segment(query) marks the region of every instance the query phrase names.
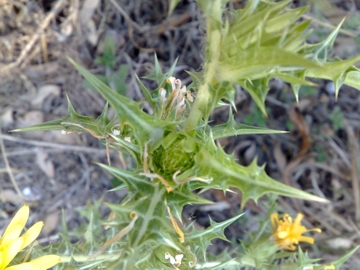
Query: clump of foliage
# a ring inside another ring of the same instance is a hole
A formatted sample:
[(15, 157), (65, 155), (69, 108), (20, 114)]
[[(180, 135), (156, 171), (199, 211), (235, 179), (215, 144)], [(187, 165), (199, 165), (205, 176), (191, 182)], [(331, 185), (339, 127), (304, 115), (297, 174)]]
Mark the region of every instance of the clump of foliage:
[[(68, 115), (61, 119), (20, 130), (61, 130), (65, 133), (88, 132), (113, 149), (130, 154), (137, 163), (131, 171), (103, 164), (98, 164), (121, 181), (114, 190), (127, 189), (127, 195), (117, 204), (106, 204), (112, 211), (111, 219), (103, 222), (95, 204), (82, 213), (90, 220), (89, 224), (72, 233), (68, 232), (65, 223), (61, 241), (52, 247), (63, 259), (62, 269), (190, 269), (194, 267), (204, 269), (239, 269), (243, 267), (254, 267), (261, 269), (336, 269), (348, 256), (328, 265), (322, 265), (311, 259), (299, 249), (294, 254), (286, 250), (287, 244), (278, 245), (291, 239), (284, 231), (292, 231), (291, 250), (301, 241), (313, 242), (301, 235), (308, 230), (300, 224), (301, 218), (292, 219), (287, 216), (273, 223), (273, 231), (269, 227), (270, 212), (263, 220), (262, 229), (255, 235), (250, 235), (250, 241), (243, 243), (242, 254), (225, 252), (214, 258), (205, 252), (214, 238), (226, 239), (223, 232), (228, 225), (241, 218), (241, 214), (221, 223), (212, 222), (209, 228), (199, 231), (191, 225), (185, 228), (179, 225), (183, 208), (187, 204), (202, 204), (211, 203), (193, 192), (197, 190), (217, 189), (225, 191), (235, 187), (242, 192), (242, 208), (249, 199), (256, 201), (266, 194), (270, 194), (323, 202), (327, 200), (283, 184), (269, 177), (255, 160), (247, 167), (239, 165), (232, 155), (227, 154), (215, 142), (220, 138), (245, 134), (267, 134), (280, 132), (263, 128), (258, 128), (236, 123), (231, 113), (227, 123), (212, 126), (208, 125), (208, 119), (214, 109), (221, 106), (234, 107), (235, 90), (234, 84), (241, 85), (251, 95), (261, 112), (266, 115), (265, 99), (269, 90), (268, 83), (271, 78), (278, 78), (292, 85), (296, 99), (301, 85), (314, 85), (307, 78), (317, 78), (333, 80), (337, 96), (342, 83), (360, 89), (360, 71), (353, 65), (360, 57), (344, 60), (327, 58), (341, 24), (325, 40), (317, 44), (307, 44), (306, 39), (309, 33), (310, 20), (299, 20), (307, 8), (288, 9), (289, 1), (248, 1), (244, 9), (228, 11), (225, 0), (196, 0), (204, 15), (206, 27), (205, 62), (201, 73), (188, 72), (193, 84), (187, 86), (172, 76), (176, 63), (164, 74), (155, 56), (155, 69), (145, 78), (155, 81), (159, 87), (150, 90), (138, 79), (145, 101), (151, 105), (154, 114), (150, 115), (141, 110), (141, 104), (115, 91), (104, 82), (70, 59), (74, 66), (85, 78), (108, 102), (102, 113), (97, 119), (77, 114), (69, 100)], [(108, 103), (116, 111), (116, 117), (108, 119)], [(84, 240), (74, 244), (68, 238), (74, 234)], [(110, 228), (104, 234), (102, 224)]]

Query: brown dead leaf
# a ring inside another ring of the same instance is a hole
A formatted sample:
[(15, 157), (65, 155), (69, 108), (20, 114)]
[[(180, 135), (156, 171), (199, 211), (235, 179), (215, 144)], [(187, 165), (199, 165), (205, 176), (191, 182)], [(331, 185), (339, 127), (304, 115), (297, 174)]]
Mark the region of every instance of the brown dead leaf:
[(52, 85), (48, 84), (50, 85), (44, 85), (39, 88), (36, 96), (31, 102), (31, 103), (34, 107), (39, 109), (46, 98), (51, 95), (58, 96), (60, 95), (60, 87), (56, 85)]
[(19, 128), (40, 124), (44, 122), (44, 115), (41, 111), (35, 110), (34, 111), (30, 111), (25, 114), (23, 118), (19, 119), (17, 124)]
[(94, 13), (100, 2), (100, 0), (85, 0), (80, 11), (79, 16), (81, 23), (83, 26), (87, 26), (86, 25), (92, 17)]
[(294, 124), (296, 128), (300, 134), (302, 141), (301, 148), (299, 153), (298, 156), (302, 156), (303, 155), (307, 152), (311, 145), (310, 130), (309, 126), (305, 119), (301, 113), (299, 107), (296, 105), (291, 107), (289, 118)]
[(1, 191), (0, 192), (0, 200), (3, 202), (8, 202), (16, 204), (18, 204), (22, 203), (22, 199), (17, 193), (10, 189), (5, 189)]
[(358, 142), (358, 138), (355, 135), (353, 128), (349, 125), (347, 121), (344, 121), (346, 130), (348, 135), (348, 143), (351, 154), (351, 172), (352, 188), (354, 196), (355, 219), (356, 221), (360, 221), (360, 188), (359, 184), (360, 174), (360, 147)]
[(44, 152), (42, 148), (39, 148), (37, 152), (37, 156), (36, 160), (38, 165), (40, 168), (49, 178), (53, 179), (55, 175), (54, 165), (52, 161), (48, 158), (48, 154)]
[(94, 46), (97, 44), (98, 38), (99, 37), (98, 34), (95, 23), (93, 20), (89, 20), (86, 26), (86, 30), (87, 34), (86, 36), (89, 43)]
[(13, 115), (14, 112), (12, 108), (6, 108), (4, 113), (0, 116), (0, 124), (3, 128), (7, 128), (8, 127), (12, 124), (13, 124), (14, 120)]
[(48, 131), (43, 134), (42, 140), (44, 141), (57, 143), (66, 144), (70, 145), (81, 144), (81, 140), (79, 136), (79, 135), (73, 133), (67, 134), (63, 134), (59, 131), (58, 130), (54, 131)]
[(274, 156), (279, 169), (282, 174), (287, 164), (286, 158), (282, 151), (280, 143), (277, 140), (274, 146)]
[[(292, 179), (292, 174), (303, 161), (311, 145), (310, 130), (309, 126), (302, 114), (300, 109), (298, 105), (291, 106), (289, 118), (294, 124), (300, 135), (302, 139), (301, 147), (299, 152), (285, 167), (283, 171), (282, 181), (287, 185), (294, 187)], [(301, 211), (301, 203), (297, 200), (292, 198), (293, 203), (297, 211)], [(302, 104), (305, 108), (308, 104), (307, 102)]]
[(58, 212), (52, 212), (45, 217), (44, 221), (44, 225), (42, 231), (47, 237), (52, 231), (54, 231), (57, 227), (58, 226), (60, 219), (60, 213)]
[(94, 13), (100, 2), (100, 0), (85, 0), (79, 14), (79, 16), (81, 24), (84, 28), (88, 42), (94, 46), (97, 44), (98, 38), (98, 34), (96, 28), (95, 22), (91, 19)]

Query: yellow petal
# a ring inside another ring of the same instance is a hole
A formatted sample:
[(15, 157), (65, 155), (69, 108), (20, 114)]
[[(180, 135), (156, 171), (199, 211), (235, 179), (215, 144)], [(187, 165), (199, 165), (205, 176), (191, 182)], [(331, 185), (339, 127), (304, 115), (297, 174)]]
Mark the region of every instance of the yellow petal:
[(61, 259), (60, 256), (54, 255), (46, 255), (35, 259), (30, 262), (32, 264), (41, 266), (41, 269), (47, 269), (52, 267), (59, 263), (60, 263)]
[(296, 218), (294, 222), (294, 225), (300, 225), (301, 221), (302, 220), (304, 216), (300, 213), (298, 213)]
[(21, 264), (15, 265), (7, 268), (4, 270), (42, 270), (42, 268), (40, 266), (31, 264), (32, 263), (23, 263)]
[(21, 237), (24, 240), (23, 245), (21, 249), (25, 248), (26, 247), (36, 239), (39, 235), (44, 224), (42, 221), (40, 221), (35, 224), (24, 233)]
[(1, 240), (0, 250), (3, 250), (7, 248), (7, 246), (11, 245), (16, 239), (18, 239), (20, 234), (23, 229), (23, 228), (21, 225), (15, 224), (10, 227), (9, 225), (6, 230), (6, 231), (1, 239)]
[(298, 240), (302, 242), (306, 242), (310, 244), (313, 244), (314, 242), (314, 238), (305, 236), (300, 236), (299, 235)]
[(60, 262), (61, 260), (60, 256), (54, 255), (47, 255), (35, 259), (30, 262), (24, 263), (17, 265), (15, 265), (5, 269), (6, 270), (45, 270), (54, 266)]
[(25, 205), (15, 214), (15, 215), (5, 231), (1, 240), (0, 247), (1, 248), (8, 245), (15, 239), (19, 236), (22, 230), (25, 226), (29, 216), (29, 206)]
[(4, 269), (11, 261), (17, 254), (20, 250), (23, 243), (23, 240), (20, 238), (18, 238), (4, 250), (3, 251), (1, 255), (2, 256), (2, 260), (1, 264), (0, 269)]

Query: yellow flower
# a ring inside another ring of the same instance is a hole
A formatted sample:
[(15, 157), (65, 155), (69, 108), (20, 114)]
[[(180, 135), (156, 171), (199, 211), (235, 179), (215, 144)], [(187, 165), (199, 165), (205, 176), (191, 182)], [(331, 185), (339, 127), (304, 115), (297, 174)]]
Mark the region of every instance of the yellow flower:
[(20, 251), (26, 247), (35, 240), (38, 236), (44, 224), (40, 221), (35, 224), (23, 234), (20, 236), (21, 233), (25, 226), (29, 216), (29, 207), (25, 204), (16, 214), (6, 229), (3, 235), (0, 240), (0, 270), (6, 269), (7, 270), (44, 270), (49, 268), (55, 265), (60, 262), (60, 257), (56, 255), (48, 255), (37, 258), (31, 261), (8, 267), (9, 264), (17, 254)]
[(273, 229), (273, 237), (280, 249), (284, 249), (293, 251), (297, 248), (293, 245), (299, 244), (299, 242), (306, 242), (312, 244), (314, 243), (314, 238), (301, 235), (307, 232), (310, 231), (322, 232), (319, 228), (315, 228), (310, 230), (306, 229), (306, 227), (301, 225), (301, 221), (304, 216), (299, 213), (294, 221), (288, 214), (284, 214), (284, 216), (279, 220), (277, 212), (271, 215), (271, 221)]

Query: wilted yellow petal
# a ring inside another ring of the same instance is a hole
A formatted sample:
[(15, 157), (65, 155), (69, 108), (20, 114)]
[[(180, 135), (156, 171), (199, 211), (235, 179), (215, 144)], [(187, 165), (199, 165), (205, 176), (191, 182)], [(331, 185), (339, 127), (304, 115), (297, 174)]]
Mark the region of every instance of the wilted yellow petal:
[(176, 232), (177, 232), (180, 237), (179, 239), (180, 243), (183, 243), (185, 241), (184, 234), (179, 227), (177, 223), (173, 217), (170, 211), (170, 208), (168, 207), (167, 206), (167, 210), (169, 214), (171, 222)]
[(24, 233), (21, 237), (24, 240), (23, 245), (21, 249), (25, 248), (26, 247), (36, 239), (39, 235), (44, 224), (42, 221), (40, 221), (35, 224)]

